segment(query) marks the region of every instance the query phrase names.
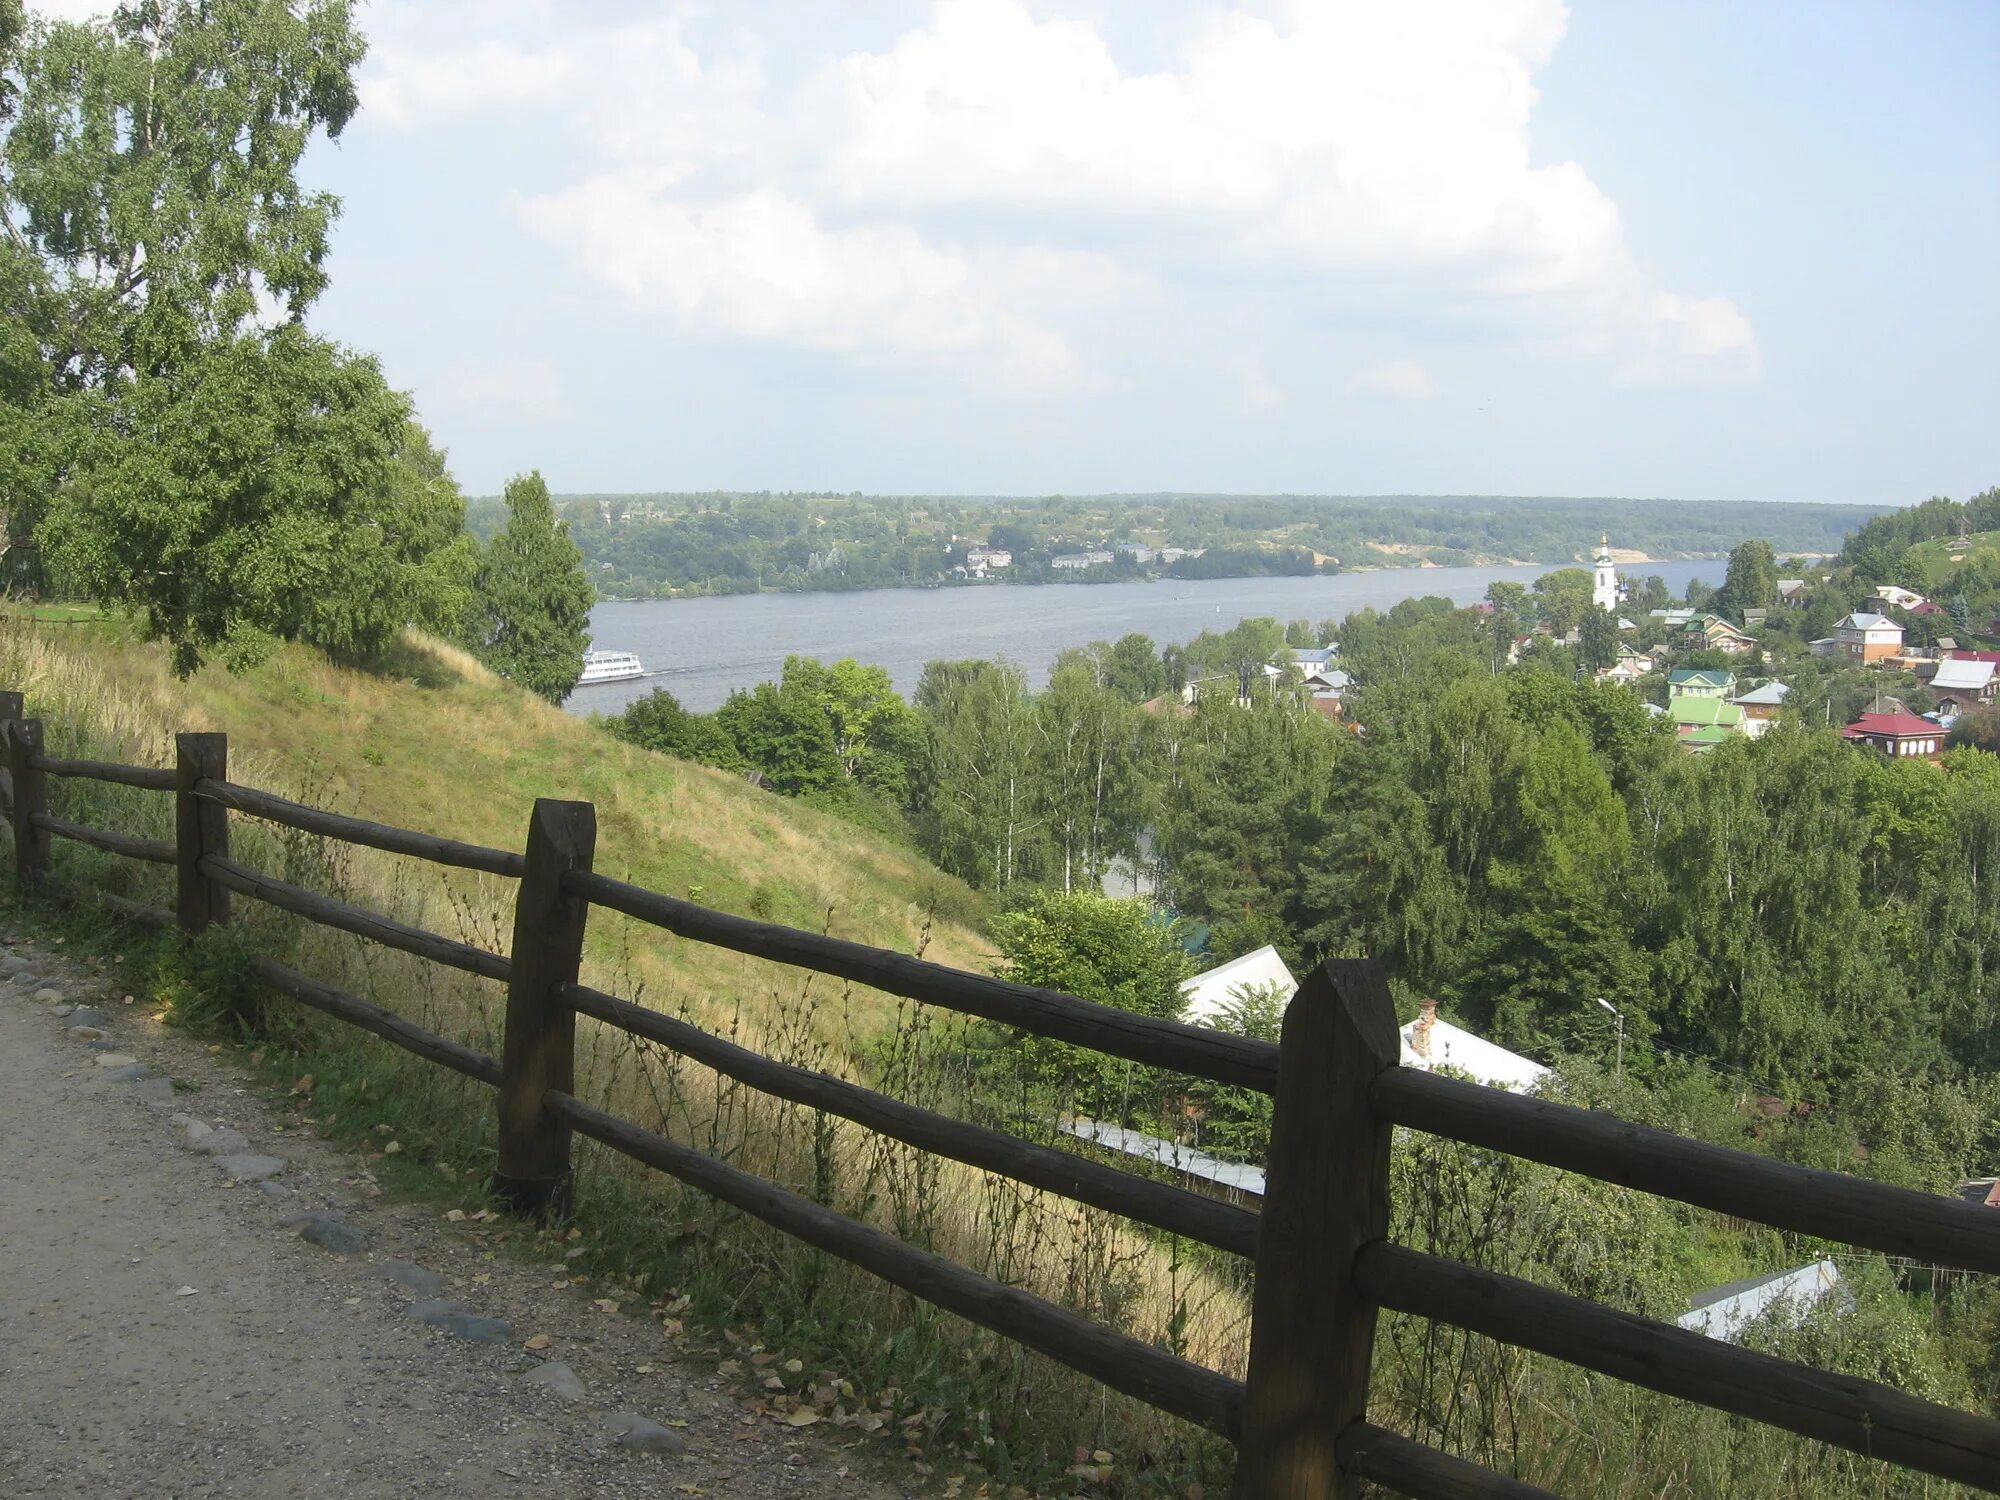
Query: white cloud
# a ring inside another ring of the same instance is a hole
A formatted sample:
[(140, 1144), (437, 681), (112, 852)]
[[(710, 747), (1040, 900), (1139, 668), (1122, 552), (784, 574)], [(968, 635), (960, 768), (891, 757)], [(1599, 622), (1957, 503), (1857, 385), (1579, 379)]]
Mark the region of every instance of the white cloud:
[(996, 382), (1027, 390), (1065, 387), (1074, 379), (1072, 355), (1061, 338), (1004, 305), (990, 289), (1007, 274), (981, 265), (977, 257), (931, 243), (904, 225), (826, 228), (804, 204), (765, 189), (705, 202), (685, 202), (654, 183), (608, 174), (527, 203), (524, 212), (535, 227), (573, 249), (590, 270), (639, 310), (669, 314), (684, 326), (849, 353), (888, 351), (919, 356), (975, 355), (993, 359)]
[(397, 128), (421, 127), (455, 116), (504, 109), (531, 109), (558, 99), (578, 82), (577, 59), (565, 50), (529, 47), (489, 36), (463, 48), (434, 52), (388, 48), (378, 55), (364, 77), (363, 102), (372, 117)]
[(1394, 359), (1374, 366), (1356, 376), (1349, 384), (1349, 390), (1409, 400), (1426, 399), (1437, 394), (1437, 385), (1432, 375), (1422, 364), (1410, 359)]
[[(366, 92), (385, 123), (404, 129), (463, 113), (543, 111), (578, 143), (571, 180), (522, 195), (522, 216), (630, 305), (684, 326), (868, 358), (913, 358), (1016, 389), (1041, 390), (1104, 378), (1155, 325), (1162, 299), (1195, 309), (1226, 289), (1284, 334), (1306, 311), (1334, 323), (1365, 305), (1408, 304), (1543, 355), (1603, 361), (1625, 381), (1739, 378), (1757, 370), (1755, 330), (1726, 297), (1665, 290), (1643, 272), (1615, 206), (1577, 162), (1536, 163), (1529, 145), (1537, 73), (1560, 43), (1568, 18), (1560, 0), (1295, 0), (1213, 12), (1159, 71), (1129, 71), (1091, 23), (1024, 0), (938, 0), (923, 23), (868, 50), (819, 54), (776, 85), (764, 65), (768, 49), (792, 44), (767, 12), (728, 11), (724, 22), (672, 3), (628, 24), (576, 23), (543, 0), (495, 0), (498, 18), (391, 36)], [(1399, 360), (1365, 377), (1382, 394), (1428, 394)]]

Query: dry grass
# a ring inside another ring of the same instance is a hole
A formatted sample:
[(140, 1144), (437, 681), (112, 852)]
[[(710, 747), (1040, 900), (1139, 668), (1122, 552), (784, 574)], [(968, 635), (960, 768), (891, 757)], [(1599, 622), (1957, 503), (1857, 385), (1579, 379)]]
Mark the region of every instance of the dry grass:
[[(135, 763), (170, 764), (175, 729), (224, 729), (230, 736), (233, 778), (335, 810), (505, 847), (519, 847), (534, 795), (579, 796), (597, 806), (598, 869), (647, 887), (984, 971), (991, 949), (973, 926), (940, 913), (978, 913), (978, 898), (914, 854), (831, 816), (760, 792), (723, 773), (642, 752), (508, 686), (452, 648), (413, 641), (403, 680), (357, 673), (295, 648), (244, 677), (209, 668), (184, 684), (168, 676), (162, 654), (110, 628), (60, 632), (0, 622), (0, 671), (74, 748)], [(740, 1088), (671, 1054), (583, 1020), (579, 1032), (579, 1091), (638, 1123), (701, 1146), (966, 1264), (1240, 1376), (1247, 1312), (1237, 1289), (1109, 1215), (911, 1149)], [(970, 1109), (971, 1082), (945, 1061), (955, 1024), (892, 997), (705, 948), (601, 910), (592, 917), (584, 978), (783, 1060), (869, 1083), (950, 1113)], [(310, 860), (296, 858), (298, 839), (238, 818), (240, 857), (354, 901), (500, 952), (511, 929), (512, 882), (315, 840)], [(501, 987), (321, 928), (289, 924), (302, 968), (497, 1056)], [(990, 1343), (982, 1359), (1007, 1365), (1014, 1389), (1068, 1389), (1061, 1443), (1179, 1449), (1188, 1431), (1012, 1348)], [(883, 1331), (911, 1326), (907, 1300), (857, 1274), (843, 1274), (843, 1304)], [(166, 834), (166, 799), (133, 793), (120, 826)], [(637, 1179), (645, 1174), (615, 1158), (595, 1157), (595, 1169)]]

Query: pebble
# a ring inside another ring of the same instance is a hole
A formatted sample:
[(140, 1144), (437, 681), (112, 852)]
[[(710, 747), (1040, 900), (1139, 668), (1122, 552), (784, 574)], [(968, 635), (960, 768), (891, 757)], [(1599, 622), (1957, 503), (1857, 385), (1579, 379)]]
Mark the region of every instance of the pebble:
[(133, 1092), (151, 1107), (170, 1107), (176, 1103), (176, 1092), (170, 1079), (154, 1077), (141, 1080), (134, 1085)]
[(344, 1255), (359, 1255), (365, 1250), (368, 1238), (365, 1232), (343, 1222), (335, 1215), (323, 1212), (312, 1212), (297, 1217), (293, 1222), (300, 1223), (299, 1236), (308, 1242), (333, 1253)]
[(685, 1452), (687, 1444), (676, 1432), (648, 1418), (629, 1412), (606, 1413), (602, 1419), (605, 1426), (615, 1433), (614, 1446), (631, 1451), (674, 1454)]
[(423, 1297), (433, 1297), (444, 1288), (445, 1279), (441, 1274), (422, 1266), (401, 1260), (389, 1259), (372, 1266), (367, 1274), (373, 1278), (390, 1282)]
[(97, 1066), (104, 1069), (115, 1069), (131, 1066), (137, 1063), (137, 1059), (132, 1055), (113, 1051), (104, 1051), (96, 1059)]
[(223, 1173), (233, 1181), (241, 1183), (259, 1182), (282, 1172), (286, 1166), (282, 1158), (252, 1153), (235, 1153), (217, 1156), (216, 1163)]
[(52, 987), (44, 987), (34, 991), (33, 998), (39, 1002), (52, 1005), (61, 1003), (63, 999), (62, 992)]
[(513, 1334), (512, 1325), (504, 1320), (476, 1315), (462, 1305), (454, 1302), (434, 1299), (413, 1302), (404, 1309), (405, 1314), (431, 1326), (474, 1342), (495, 1343), (511, 1341)]
[(81, 1027), (103, 1028), (109, 1024), (109, 1017), (102, 1012), (90, 1007), (75, 1007), (66, 1013), (72, 1030)]
[(151, 1070), (143, 1063), (134, 1062), (126, 1065), (108, 1068), (103, 1075), (104, 1081), (116, 1083), (135, 1083), (151, 1078)]
[(243, 1154), (249, 1152), (250, 1142), (242, 1133), (230, 1127), (215, 1128), (197, 1120), (188, 1125), (185, 1134), (186, 1143), (196, 1151), (218, 1156)]
[(587, 1393), (583, 1382), (567, 1364), (560, 1361), (548, 1361), (534, 1367), (520, 1377), (523, 1384), (541, 1387), (562, 1398), (577, 1401), (586, 1400)]

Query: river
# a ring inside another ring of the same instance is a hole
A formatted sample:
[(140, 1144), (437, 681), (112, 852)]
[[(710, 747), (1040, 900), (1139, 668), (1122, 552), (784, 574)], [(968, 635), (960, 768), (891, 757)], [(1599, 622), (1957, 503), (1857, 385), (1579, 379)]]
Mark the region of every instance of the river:
[[(668, 688), (689, 710), (710, 711), (733, 691), (779, 675), (786, 655), (800, 652), (830, 662), (847, 656), (886, 667), (905, 696), (915, 688), (924, 664), (938, 658), (1006, 658), (1026, 668), (1037, 687), (1062, 650), (1139, 631), (1161, 645), (1188, 640), (1204, 630), (1227, 630), (1244, 617), (1338, 619), (1363, 606), (1385, 609), (1406, 598), (1437, 594), (1465, 604), (1478, 600), (1496, 579), (1528, 583), (1556, 565), (1516, 567), (1400, 569), (1305, 577), (1148, 581), (1092, 585), (986, 586), (834, 593), (787, 593), (599, 604), (590, 617), (595, 647), (635, 652), (650, 670), (647, 678), (581, 688), (565, 706), (578, 713), (613, 712), (658, 687)], [(1659, 573), (1677, 596), (1692, 578), (1719, 584), (1726, 564), (1713, 560), (1621, 565), (1625, 577)]]

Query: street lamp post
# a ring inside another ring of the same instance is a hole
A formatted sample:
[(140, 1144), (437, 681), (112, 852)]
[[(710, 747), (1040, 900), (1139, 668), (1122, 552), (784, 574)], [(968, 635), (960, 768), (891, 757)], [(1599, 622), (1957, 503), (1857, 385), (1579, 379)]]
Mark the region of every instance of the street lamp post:
[(1602, 997), (1596, 997), (1595, 1002), (1614, 1017), (1616, 1028), (1616, 1076), (1622, 1083), (1622, 1063), (1625, 1028), (1625, 1018), (1620, 1010)]

